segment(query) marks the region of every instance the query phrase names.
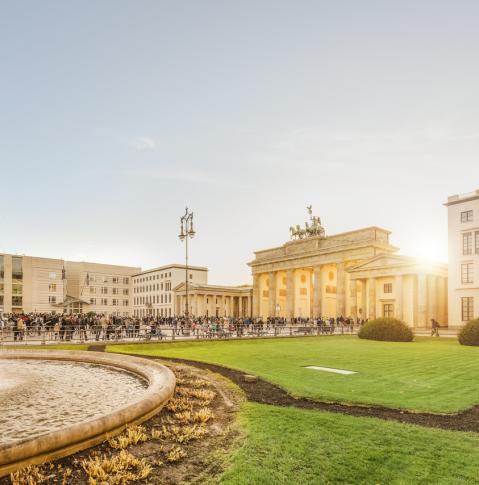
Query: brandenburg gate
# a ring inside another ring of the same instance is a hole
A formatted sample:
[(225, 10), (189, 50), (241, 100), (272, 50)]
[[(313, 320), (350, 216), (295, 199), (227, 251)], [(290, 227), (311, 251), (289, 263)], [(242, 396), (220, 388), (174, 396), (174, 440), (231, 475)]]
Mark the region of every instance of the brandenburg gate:
[(334, 317), (374, 318), (381, 316), (402, 318), (413, 326), (426, 326), (429, 317), (445, 318), (446, 306), (447, 268), (443, 265), (431, 264), (427, 267), (415, 259), (393, 254), (399, 249), (389, 243), (390, 232), (375, 226), (330, 236), (326, 236), (319, 217), (312, 216), (312, 207), (308, 206), (310, 222), (303, 228), (296, 226), (290, 228), (291, 240), (281, 246), (255, 252), (255, 259), (249, 263), (253, 276), (253, 316), (265, 318), (271, 316), (291, 318)]

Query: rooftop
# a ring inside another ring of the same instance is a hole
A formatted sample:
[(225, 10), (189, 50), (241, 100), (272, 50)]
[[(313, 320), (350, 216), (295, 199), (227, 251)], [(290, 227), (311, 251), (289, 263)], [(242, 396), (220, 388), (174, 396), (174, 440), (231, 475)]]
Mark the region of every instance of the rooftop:
[[(146, 270), (144, 270), (138, 273), (133, 275), (134, 276), (139, 276), (151, 273), (162, 271), (164, 271), (175, 268), (176, 269), (181, 269), (186, 270), (186, 265), (182, 264), (168, 264), (170, 265), (166, 265)], [(208, 267), (204, 267), (188, 265), (188, 269), (191, 270), (204, 271), (208, 271)]]
[(479, 198), (479, 189), (475, 189), (477, 190), (468, 193), (462, 194), (454, 194), (456, 195), (449, 196), (447, 202), (443, 205), (447, 206), (465, 202), (477, 199)]

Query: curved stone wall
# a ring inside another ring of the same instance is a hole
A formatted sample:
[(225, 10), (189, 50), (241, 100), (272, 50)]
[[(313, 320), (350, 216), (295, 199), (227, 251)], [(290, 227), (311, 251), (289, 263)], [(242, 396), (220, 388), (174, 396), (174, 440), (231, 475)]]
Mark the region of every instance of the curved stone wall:
[(114, 412), (92, 420), (72, 425), (56, 431), (9, 445), (0, 446), (0, 477), (25, 466), (38, 464), (65, 456), (95, 445), (110, 437), (122, 432), (127, 424), (138, 424), (148, 419), (159, 412), (173, 394), (176, 382), (174, 374), (166, 367), (153, 361), (124, 355), (81, 351), (66, 351), (50, 350), (32, 351), (31, 350), (0, 350), (0, 359), (23, 359), (73, 361), (104, 365), (122, 369), (140, 376), (148, 382), (148, 387), (142, 399)]

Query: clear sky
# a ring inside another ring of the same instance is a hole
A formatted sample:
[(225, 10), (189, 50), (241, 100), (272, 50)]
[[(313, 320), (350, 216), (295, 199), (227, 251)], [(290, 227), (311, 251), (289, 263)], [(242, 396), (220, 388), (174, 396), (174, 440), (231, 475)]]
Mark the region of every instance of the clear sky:
[(191, 245), (191, 263), (209, 266), (211, 283), (237, 284), (251, 281), (247, 262), (253, 258), (253, 251), (282, 244), (289, 238), (288, 227), (306, 221), (306, 205), (311, 204), (329, 234), (375, 225), (392, 230), (392, 242), (407, 254), (447, 260), (447, 220), (443, 203), (448, 195), (479, 189), (479, 1), (337, 0), (139, 1), (8, 1), (0, 2), (0, 251), (150, 267), (183, 260), (183, 245), (178, 241), (179, 220), (186, 204), (195, 211), (197, 236)]

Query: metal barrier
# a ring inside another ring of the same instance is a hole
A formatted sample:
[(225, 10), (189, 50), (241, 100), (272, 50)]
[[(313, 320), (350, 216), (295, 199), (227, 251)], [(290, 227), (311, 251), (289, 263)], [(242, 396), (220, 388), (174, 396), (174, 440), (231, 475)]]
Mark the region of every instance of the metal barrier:
[(58, 331), (50, 329), (37, 329), (19, 330), (7, 329), (0, 330), (0, 345), (27, 345), (66, 344), (70, 343), (81, 344), (99, 342), (103, 343), (114, 342), (135, 342), (187, 340), (210, 340), (256, 338), (279, 338), (301, 336), (338, 335), (357, 333), (358, 327), (342, 326), (327, 326), (290, 325), (286, 326), (259, 326), (241, 327), (237, 329), (221, 328), (214, 329), (201, 327), (194, 329), (189, 329), (177, 327), (163, 327), (154, 331), (148, 331), (144, 328), (124, 328), (106, 329), (97, 327), (89, 329), (65, 329)]

